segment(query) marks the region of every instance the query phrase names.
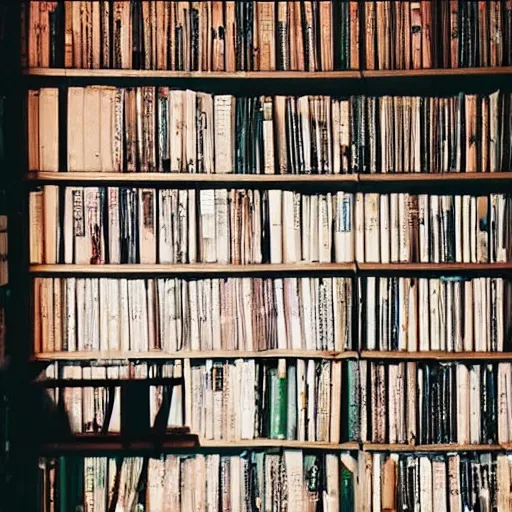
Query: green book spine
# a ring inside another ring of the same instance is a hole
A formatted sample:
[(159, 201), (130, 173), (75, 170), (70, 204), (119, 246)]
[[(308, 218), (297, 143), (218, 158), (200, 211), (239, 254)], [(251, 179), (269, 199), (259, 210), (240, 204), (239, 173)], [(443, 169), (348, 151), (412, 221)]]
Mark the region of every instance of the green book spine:
[(60, 512), (68, 512), (69, 510), (68, 506), (67, 487), (68, 484), (67, 479), (67, 464), (66, 457), (60, 457), (59, 460), (58, 470), (59, 474), (58, 487), (58, 492), (59, 508)]
[(359, 440), (360, 436), (360, 381), (359, 383), (360, 378), (358, 361), (348, 361), (347, 373), (349, 394), (348, 407), (348, 435), (350, 440)]
[(296, 370), (296, 366), (292, 366), (288, 369), (287, 386), (287, 440), (295, 440), (297, 437), (297, 393)]
[(279, 360), (277, 369), (270, 369), (270, 376), (270, 439), (285, 439), (287, 432), (287, 389), (286, 364), (286, 360)]
[(341, 509), (345, 512), (354, 512), (354, 488), (353, 475), (351, 471), (342, 464), (341, 475)]

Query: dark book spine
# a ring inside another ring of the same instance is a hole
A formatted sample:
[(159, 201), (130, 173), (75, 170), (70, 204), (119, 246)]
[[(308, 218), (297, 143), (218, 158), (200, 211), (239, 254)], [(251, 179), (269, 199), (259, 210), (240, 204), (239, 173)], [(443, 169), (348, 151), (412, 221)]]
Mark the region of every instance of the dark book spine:
[(191, 43), (191, 71), (199, 71), (199, 14), (197, 9), (191, 9), (190, 12)]
[(432, 441), (431, 429), (432, 421), (432, 408), (431, 391), (430, 376), (431, 370), (429, 365), (424, 365), (424, 369), (423, 402), (423, 434), (424, 438), (423, 440), (423, 444), (430, 444)]
[(350, 166), (351, 172), (358, 172), (359, 170), (358, 135), (359, 133), (357, 128), (358, 124), (358, 106), (359, 98), (356, 96), (350, 96), (350, 132), (351, 136), (350, 145), (351, 149), (350, 153), (351, 155), (351, 159)]

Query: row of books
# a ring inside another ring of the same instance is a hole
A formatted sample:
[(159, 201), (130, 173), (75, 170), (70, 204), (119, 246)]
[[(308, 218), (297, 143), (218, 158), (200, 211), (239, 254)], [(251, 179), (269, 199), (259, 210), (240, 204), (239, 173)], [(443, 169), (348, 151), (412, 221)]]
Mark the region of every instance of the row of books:
[(365, 45), (366, 69), (414, 69), (427, 68), (492, 67), (512, 64), (512, 4), (507, 0), (455, 0), (436, 2), (420, 2), (412, 0), (396, 1), (364, 0)]
[(361, 440), (379, 443), (405, 443), (428, 444), (451, 443), (462, 444), (505, 444), (511, 441), (510, 417), (512, 410), (509, 397), (512, 391), (511, 376), (511, 363), (479, 363), (471, 364), (450, 362), (442, 363), (405, 362), (389, 363), (366, 361), (348, 361), (355, 381), (359, 376), (360, 388), (360, 424), (352, 423), (357, 429), (348, 433), (351, 438), (356, 437), (359, 429)]
[(203, 189), (162, 189), (115, 187), (63, 187), (46, 185), (29, 193), (30, 233), (30, 263), (103, 264), (143, 263), (148, 264), (204, 263), (237, 264), (320, 262), (360, 262), (379, 263), (402, 262), (438, 262), (492, 263), (509, 261), (512, 254), (512, 196), (503, 194), (475, 195), (437, 195), (398, 193), (385, 194), (336, 192), (309, 194), (288, 190)]
[[(76, 510), (77, 505), (94, 504), (94, 510), (133, 510), (129, 504), (141, 503), (148, 512), (160, 512), (167, 507), (174, 512), (237, 510), (258, 510), (271, 511), (298, 510), (335, 512), (341, 509), (348, 512), (376, 510), (443, 510), (448, 512), (508, 510), (511, 502), (511, 459), (509, 454), (475, 453), (452, 454), (360, 453), (357, 458), (349, 453), (320, 455), (296, 450), (285, 450), (281, 453), (257, 451), (245, 452), (241, 455), (205, 454), (165, 455), (159, 458), (148, 458), (64, 457), (40, 460), (40, 490), (45, 499), (44, 512)], [(283, 508), (280, 503), (299, 508)]]
[[(46, 379), (83, 380), (83, 385), (72, 387), (46, 387), (47, 391), (53, 402), (66, 411), (72, 433), (121, 433), (126, 434), (156, 432), (161, 432), (184, 425), (185, 403), (191, 408), (190, 387), (183, 389), (183, 362), (179, 360), (160, 362), (131, 362), (110, 360), (104, 364), (71, 364), (51, 363), (46, 369), (44, 375)], [(121, 388), (119, 380), (129, 380), (138, 385)], [(185, 362), (187, 386), (191, 385), (190, 366)], [(87, 386), (89, 380), (104, 382), (102, 385)], [(112, 380), (112, 386), (105, 386), (105, 380)], [(155, 383), (151, 384), (147, 379), (152, 379)], [(186, 420), (190, 421), (189, 413)]]
[(171, 353), (179, 351), (232, 350), (253, 351), (281, 349), (338, 351), (352, 347), (352, 309), (353, 293), (351, 280), (344, 278), (295, 278), (275, 279), (241, 278), (189, 280), (170, 278), (164, 279), (35, 278), (33, 287), (34, 321), (34, 347), (36, 352), (73, 351), (105, 351), (138, 352), (157, 351)]
[(149, 69), (185, 71), (257, 71), (284, 70), (329, 71), (335, 69), (357, 69), (359, 65), (359, 47), (352, 40), (359, 38), (358, 2), (354, 0), (339, 6), (333, 0), (309, 0), (305, 2), (294, 0), (237, 2), (233, 0), (159, 1), (126, 2), (117, 0), (45, 2), (32, 1), (25, 21), (28, 43), (28, 66), (35, 67)]
[(512, 303), (512, 289), (510, 281), (499, 278), (479, 277), (468, 279), (457, 277), (435, 278), (383, 277), (359, 278), (359, 315), (358, 322), (360, 347), (367, 350), (440, 351), (454, 352), (468, 351), (482, 352), (507, 351), (511, 349), (512, 318), (508, 304)]
[(431, 510), (452, 512), (471, 511), (478, 510), (488, 512), (493, 510), (504, 511), (509, 509), (512, 500), (511, 489), (511, 454), (474, 453), (437, 455), (392, 453), (359, 453), (358, 468), (359, 489), (364, 490), (361, 495), (361, 508), (356, 510), (419, 510), (424, 511)]
[(366, 0), (362, 5), (356, 0), (336, 3), (329, 0), (293, 0), (237, 2), (233, 0), (126, 2), (113, 0), (74, 2), (30, 2), (30, 7), (23, 20), (27, 36), (28, 66), (33, 67), (114, 68), (133, 69), (166, 69), (186, 71), (285, 70), (313, 71), (339, 69), (358, 69), (360, 65), (360, 45), (363, 49), (366, 69), (413, 69), (439, 67), (449, 68), (511, 65), (512, 59), (512, 8), (508, 0), (453, 0), (449, 2), (387, 1)]
[[(389, 362), (354, 360), (338, 361), (303, 359), (256, 360), (252, 359), (222, 360), (184, 360), (163, 363), (140, 362), (111, 367), (56, 363), (45, 375), (86, 380), (77, 387), (64, 387), (59, 394), (51, 391), (67, 412), (74, 432), (105, 432), (149, 431), (150, 427), (164, 431), (170, 427), (186, 425), (203, 439), (233, 441), (256, 439), (280, 439), (338, 443), (342, 440), (378, 443), (427, 445), (440, 443), (465, 445), (506, 444), (512, 442), (511, 423), (512, 363), (406, 362)], [(122, 377), (131, 373), (139, 380), (138, 399), (133, 399), (134, 393), (119, 390), (119, 383), (114, 380), (110, 386), (87, 386), (86, 379)], [(176, 385), (146, 383), (143, 379), (160, 376), (180, 379)], [(137, 420), (130, 421), (136, 413)]]
[(170, 172), (268, 174), (325, 174), (411, 172), (485, 172), (508, 171), (512, 170), (512, 130), (509, 121), (512, 111), (512, 94), (498, 91), (488, 94), (460, 94), (452, 97), (384, 96), (380, 97), (356, 96), (340, 99), (323, 96), (284, 96), (240, 97), (158, 87), (117, 88), (104, 86), (68, 87), (66, 127), (59, 126), (59, 91), (55, 87), (28, 90), (29, 171), (60, 171), (59, 162), (59, 128), (67, 131), (67, 170), (71, 172)]
[(296, 511), (312, 512), (319, 510), (335, 512), (341, 509), (351, 512), (358, 510), (355, 506), (359, 499), (355, 494), (358, 461), (348, 453), (336, 454), (321, 454), (299, 450), (267, 451), (258, 450), (234, 454), (200, 454), (164, 455), (158, 458), (127, 457), (123, 458), (97, 457), (61, 457), (57, 459), (40, 459), (39, 486), (43, 512), (85, 510), (126, 512), (135, 510), (184, 512), (197, 511), (207, 512), (260, 510), (277, 512)]
[[(211, 360), (198, 361), (180, 360), (162, 363), (142, 362), (109, 366), (54, 363), (46, 370), (46, 378), (60, 376), (64, 379), (83, 379), (81, 387), (61, 387), (59, 392), (49, 388), (54, 400), (61, 403), (69, 418), (72, 431), (76, 433), (94, 433), (147, 431), (152, 428), (162, 432), (169, 428), (186, 425), (203, 439), (233, 441), (257, 439), (281, 439), (338, 443), (347, 430), (345, 424), (346, 414), (342, 409), (342, 361), (313, 360), (269, 361), (249, 359), (238, 359), (229, 361)], [(111, 386), (87, 386), (87, 379), (128, 379), (131, 374), (140, 385), (130, 390), (120, 389), (119, 383), (113, 380)], [(178, 379), (174, 384), (152, 384), (143, 380), (158, 377)], [(137, 415), (136, 425), (130, 422)]]
[[(502, 352), (511, 350), (512, 316), (512, 287), (510, 281), (502, 278), (451, 278), (367, 277), (358, 279), (356, 287), (350, 278), (239, 278), (194, 280), (171, 278), (150, 279), (124, 278), (33, 278), (33, 331), (35, 352), (73, 352), (77, 351), (137, 353), (152, 351), (168, 353), (220, 350), (233, 351), (291, 350), (334, 351), (360, 349), (388, 351)], [(353, 333), (357, 333), (357, 341), (353, 342)]]

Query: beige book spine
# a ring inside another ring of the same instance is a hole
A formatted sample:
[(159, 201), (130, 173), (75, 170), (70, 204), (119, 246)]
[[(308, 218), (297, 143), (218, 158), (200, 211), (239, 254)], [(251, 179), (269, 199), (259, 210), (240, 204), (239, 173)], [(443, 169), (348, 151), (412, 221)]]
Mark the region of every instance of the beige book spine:
[(225, 71), (232, 72), (236, 70), (236, 57), (235, 48), (236, 32), (235, 1), (233, 0), (227, 0), (225, 3)]
[(364, 2), (366, 26), (365, 37), (366, 61), (366, 69), (373, 70), (377, 68), (376, 61), (377, 54), (375, 45), (376, 25), (376, 6), (374, 0), (368, 0)]
[(320, 4), (320, 10), (321, 50), (321, 61), (322, 71), (333, 71), (333, 28), (332, 5), (330, 1), (322, 1)]
[(412, 69), (418, 69), (422, 68), (422, 49), (423, 29), (423, 25), (421, 5), (420, 1), (411, 1), (411, 30), (412, 34), (411, 38), (412, 54), (411, 52)]
[(40, 170), (39, 124), (40, 124), (39, 116), (40, 90), (29, 90), (28, 93), (27, 105), (28, 111), (28, 165), (29, 171), (36, 171)]
[(40, 150), (39, 160), (40, 170), (55, 172), (59, 172), (58, 149), (59, 133), (58, 110), (58, 88), (41, 88), (39, 96), (39, 152)]
[(477, 95), (466, 95), (465, 100), (465, 115), (466, 137), (466, 172), (476, 172), (478, 163), (477, 156), (477, 102), (478, 98)]
[(351, 1), (349, 6), (350, 24), (350, 64), (349, 69), (356, 70), (360, 69), (360, 49), (359, 40), (360, 36), (359, 23), (359, 2), (355, 1)]

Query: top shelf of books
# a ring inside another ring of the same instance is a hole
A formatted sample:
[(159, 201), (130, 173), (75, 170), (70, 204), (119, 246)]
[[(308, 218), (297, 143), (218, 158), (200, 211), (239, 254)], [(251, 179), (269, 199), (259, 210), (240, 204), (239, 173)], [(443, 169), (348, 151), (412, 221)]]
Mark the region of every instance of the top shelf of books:
[(76, 69), (87, 75), (107, 70), (111, 73), (140, 76), (140, 69), (150, 73), (173, 72), (226, 72), (236, 77), (238, 72), (260, 72), (260, 77), (285, 77), (272, 72), (300, 73), (300, 77), (337, 70), (355, 78), (388, 75), (395, 69), (413, 76), (428, 74), (468, 74), (467, 68), (480, 68), (478, 74), (496, 73), (512, 65), (512, 4), (508, 1), (468, 2), (464, 0), (441, 1), (311, 0), (247, 0), (149, 1), (101, 0), (90, 2), (28, 0), (23, 3), (22, 16), (22, 67)]

